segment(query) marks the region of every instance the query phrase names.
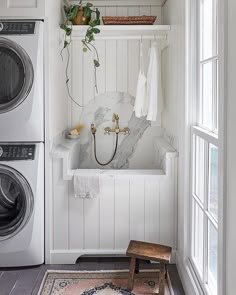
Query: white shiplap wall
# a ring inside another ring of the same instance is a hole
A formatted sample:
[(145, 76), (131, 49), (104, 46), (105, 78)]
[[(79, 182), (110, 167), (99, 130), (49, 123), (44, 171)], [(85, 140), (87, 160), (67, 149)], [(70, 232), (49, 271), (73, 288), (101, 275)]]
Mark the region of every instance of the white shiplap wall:
[[(124, 40), (100, 40), (95, 42), (99, 55), (101, 65), (97, 70), (98, 94), (111, 91), (117, 91), (126, 92), (134, 96), (136, 92), (136, 86), (139, 69), (140, 59), (140, 50), (139, 41), (134, 40), (130, 41)], [(72, 62), (69, 68), (71, 93), (76, 102), (82, 105), (86, 105), (92, 99), (96, 96), (94, 85), (94, 75), (93, 60), (94, 56), (92, 52), (83, 53), (81, 42), (80, 40), (73, 40), (71, 47), (71, 57)], [(147, 5), (147, 6), (139, 5), (141, 6), (103, 6), (99, 7), (102, 16), (105, 15), (121, 16), (134, 15), (157, 15), (157, 23), (162, 24), (162, 10), (160, 6)], [(81, 112), (82, 109), (70, 100), (69, 99), (68, 120), (68, 125), (71, 127), (78, 124)], [(148, 58), (148, 52), (150, 45), (150, 41), (144, 39), (143, 43), (143, 47), (145, 58), (145, 65), (147, 64)]]
[[(169, 164), (170, 174), (153, 177), (117, 176), (113, 178), (108, 177), (103, 179), (102, 191), (98, 199), (89, 200), (75, 199), (72, 181), (62, 181), (62, 159), (54, 159), (53, 164), (53, 197), (52, 220), (53, 244), (50, 250), (50, 263), (74, 263), (79, 256), (85, 254), (119, 254), (124, 253), (130, 239), (137, 239), (166, 244), (176, 248), (176, 213), (177, 159), (172, 159)], [(95, 43), (99, 52), (101, 67), (97, 70), (99, 93), (110, 91), (123, 91), (135, 96), (137, 78), (139, 69), (139, 41), (110, 40), (104, 41), (100, 40)], [(94, 84), (94, 73), (91, 53), (82, 54), (81, 40), (74, 40), (71, 47), (72, 63), (69, 68), (71, 76), (70, 83), (72, 94), (76, 101), (81, 104), (86, 104), (95, 97)], [(157, 15), (157, 23), (162, 25), (162, 9), (159, 5), (121, 6), (114, 5), (99, 7), (102, 15), (135, 15), (152, 14)], [(69, 108), (68, 125), (74, 125), (78, 123), (81, 111), (82, 110), (69, 100)], [(151, 42), (146, 40), (143, 43), (146, 65), (148, 60), (147, 53)]]
[(130, 239), (140, 240), (150, 242), (159, 243), (173, 247), (173, 253), (175, 253), (176, 247), (176, 223), (177, 217), (176, 212), (177, 192), (177, 161), (176, 154), (169, 154), (166, 159), (166, 174), (154, 175), (144, 175), (126, 174), (124, 170), (124, 175), (108, 174), (100, 177), (100, 186), (101, 190), (99, 196), (93, 199), (83, 199), (74, 197), (73, 180), (65, 181), (62, 177), (63, 163), (61, 159), (56, 158), (53, 160), (54, 182), (54, 201), (52, 227), (53, 225), (53, 246), (50, 252), (51, 258), (50, 263), (66, 263), (73, 264), (79, 256), (92, 254), (96, 255), (103, 254), (125, 254), (126, 249)]

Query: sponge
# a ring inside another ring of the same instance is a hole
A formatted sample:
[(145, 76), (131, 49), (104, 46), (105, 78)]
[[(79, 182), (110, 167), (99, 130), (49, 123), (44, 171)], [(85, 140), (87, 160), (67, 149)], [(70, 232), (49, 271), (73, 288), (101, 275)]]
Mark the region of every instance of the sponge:
[(80, 125), (77, 125), (74, 129), (69, 132), (70, 135), (78, 135), (83, 128), (85, 126), (82, 124), (78, 124)]

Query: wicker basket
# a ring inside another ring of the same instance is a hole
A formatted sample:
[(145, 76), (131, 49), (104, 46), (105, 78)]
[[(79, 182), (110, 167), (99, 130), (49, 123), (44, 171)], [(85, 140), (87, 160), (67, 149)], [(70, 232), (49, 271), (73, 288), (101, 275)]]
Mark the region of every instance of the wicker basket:
[(156, 19), (156, 16), (121, 16), (123, 17), (115, 16), (104, 16), (102, 18), (104, 25), (153, 25)]

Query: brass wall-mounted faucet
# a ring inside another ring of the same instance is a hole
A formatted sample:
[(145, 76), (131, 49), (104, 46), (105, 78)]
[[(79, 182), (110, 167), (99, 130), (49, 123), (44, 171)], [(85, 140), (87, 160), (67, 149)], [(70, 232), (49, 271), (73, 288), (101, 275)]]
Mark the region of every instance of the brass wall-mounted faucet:
[(115, 113), (114, 113), (112, 118), (112, 122), (115, 122), (115, 128), (112, 128), (108, 127), (104, 128), (105, 134), (109, 134), (109, 136), (111, 132), (113, 132), (117, 134), (122, 133), (125, 135), (130, 134), (130, 129), (128, 127), (120, 128), (119, 125), (119, 115)]
[(111, 158), (108, 162), (104, 163), (102, 163), (98, 160), (96, 150), (96, 128), (94, 124), (91, 124), (91, 131), (93, 136), (94, 142), (94, 155), (96, 162), (100, 165), (105, 166), (112, 162), (116, 154), (118, 146), (118, 143), (119, 133), (123, 133), (125, 135), (130, 134), (130, 130), (128, 127), (120, 128), (119, 125), (119, 115), (115, 113), (114, 113), (111, 121), (115, 123), (115, 128), (106, 127), (104, 130), (105, 130), (105, 134), (109, 134), (112, 132), (114, 132), (116, 136), (116, 140), (115, 147), (113, 154)]

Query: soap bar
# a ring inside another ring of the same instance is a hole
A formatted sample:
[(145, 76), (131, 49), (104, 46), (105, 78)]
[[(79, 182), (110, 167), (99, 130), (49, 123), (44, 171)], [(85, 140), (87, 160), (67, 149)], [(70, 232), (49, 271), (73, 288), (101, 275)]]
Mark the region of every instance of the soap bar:
[(69, 134), (72, 135), (78, 135), (79, 134), (77, 130), (78, 129), (74, 129), (70, 131)]
[(70, 135), (78, 135), (81, 130), (82, 130), (83, 126), (83, 124), (78, 124), (80, 125), (77, 125), (74, 129), (69, 132)]

